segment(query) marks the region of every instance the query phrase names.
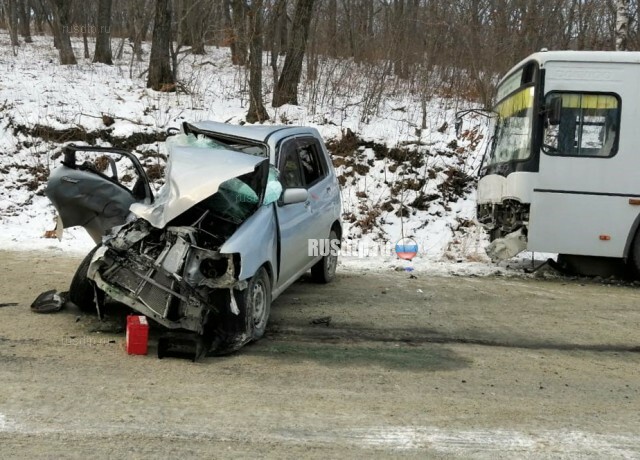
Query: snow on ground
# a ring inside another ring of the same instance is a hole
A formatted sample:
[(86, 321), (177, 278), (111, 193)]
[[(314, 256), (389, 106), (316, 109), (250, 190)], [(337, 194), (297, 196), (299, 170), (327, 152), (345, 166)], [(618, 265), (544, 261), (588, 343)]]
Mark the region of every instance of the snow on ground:
[[(373, 105), (369, 70), (347, 62), (320, 61), (318, 83), (301, 83), (300, 106), (269, 107), (272, 84), (270, 69), (265, 65), (264, 97), (272, 122), (315, 126), (330, 144), (338, 144), (348, 130), (356, 134), (353, 151), (332, 154), (342, 183), (346, 253), (341, 266), (347, 269), (388, 269), (390, 265), (403, 266), (393, 252), (393, 246), (400, 238), (409, 237), (418, 243), (419, 253), (411, 264), (416, 271), (487, 273), (506, 270), (490, 264), (483, 251), (488, 239), (475, 223), (474, 180), (486, 140), (484, 119), (466, 119), (463, 140), (456, 140), (452, 122), (459, 103), (434, 96), (426, 105), (426, 129), (420, 129), (422, 113), (420, 100), (405, 84), (386, 76), (383, 96)], [(153, 133), (179, 126), (182, 121), (210, 120), (241, 123), (247, 111), (247, 71), (231, 64), (228, 48), (209, 48), (204, 56), (185, 56), (180, 65), (180, 92), (163, 94), (145, 88), (147, 63), (132, 59), (128, 49), (113, 67), (95, 63), (83, 58), (81, 39), (73, 40), (78, 66), (59, 66), (51, 37), (36, 37), (32, 45), (22, 45), (13, 56), (7, 33), (0, 33), (0, 114), (0, 248), (85, 252), (94, 244), (82, 229), (67, 229), (62, 242), (42, 236), (55, 227), (54, 210), (43, 193), (49, 170), (57, 166), (63, 143), (53, 142), (33, 133), (35, 127), (42, 126), (59, 130), (77, 128), (90, 132), (106, 129), (101, 116), (110, 115), (116, 122), (108, 128), (112, 137), (125, 138), (136, 133)], [(162, 143), (142, 144), (135, 150), (147, 168), (160, 162), (165, 147)], [(367, 257), (352, 248), (369, 247)], [(104, 140), (98, 140), (98, 145), (111, 145)]]

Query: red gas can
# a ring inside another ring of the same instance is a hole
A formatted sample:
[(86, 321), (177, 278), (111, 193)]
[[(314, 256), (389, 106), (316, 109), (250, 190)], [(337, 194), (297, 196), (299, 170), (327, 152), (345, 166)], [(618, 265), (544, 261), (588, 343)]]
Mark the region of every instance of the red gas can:
[(141, 355), (146, 355), (148, 346), (148, 335), (149, 325), (146, 317), (141, 315), (131, 315), (127, 317), (126, 340), (126, 349), (128, 354)]

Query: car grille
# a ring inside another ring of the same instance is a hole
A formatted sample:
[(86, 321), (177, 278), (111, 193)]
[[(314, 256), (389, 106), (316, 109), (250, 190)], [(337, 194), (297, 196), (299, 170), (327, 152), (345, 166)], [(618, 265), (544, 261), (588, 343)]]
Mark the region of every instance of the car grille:
[[(135, 297), (146, 305), (159, 315), (166, 317), (167, 313), (167, 308), (173, 294), (164, 290), (142, 278), (142, 275), (125, 267), (121, 267), (113, 272), (107, 280), (110, 283), (118, 286), (130, 292), (131, 297)], [(174, 282), (172, 279), (162, 273), (155, 271), (150, 278), (159, 285), (163, 286), (167, 289), (172, 290)], [(138, 296), (133, 295), (137, 292), (139, 292)]]

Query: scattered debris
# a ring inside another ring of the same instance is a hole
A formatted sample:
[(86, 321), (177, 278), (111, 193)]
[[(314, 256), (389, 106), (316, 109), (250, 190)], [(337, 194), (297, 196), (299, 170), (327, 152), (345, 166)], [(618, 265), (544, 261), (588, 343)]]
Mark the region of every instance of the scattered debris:
[(0, 303), (0, 307), (5, 307), (16, 306), (19, 304), (16, 302), (9, 302), (7, 303)]
[(326, 317), (322, 317), (316, 318), (310, 321), (310, 324), (317, 325), (324, 325), (328, 328), (332, 320), (332, 316), (324, 316)]
[(195, 362), (206, 356), (208, 347), (203, 338), (192, 334), (184, 334), (176, 332), (171, 332), (164, 335), (158, 339), (157, 352), (158, 359), (162, 359), (168, 357), (190, 359)]
[(37, 297), (31, 305), (31, 310), (36, 313), (54, 313), (60, 311), (64, 306), (69, 292), (59, 292), (55, 289), (44, 292)]

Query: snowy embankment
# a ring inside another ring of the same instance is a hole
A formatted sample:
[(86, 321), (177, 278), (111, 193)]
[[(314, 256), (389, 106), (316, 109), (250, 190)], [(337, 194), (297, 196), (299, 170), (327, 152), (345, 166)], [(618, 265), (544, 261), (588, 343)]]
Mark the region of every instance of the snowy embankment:
[[(417, 96), (388, 76), (384, 91), (373, 109), (368, 93), (370, 75), (351, 63), (342, 63), (339, 71), (328, 61), (315, 84), (300, 83), (300, 106), (268, 107), (272, 123), (314, 125), (327, 140), (342, 184), (346, 256), (342, 258), (344, 267), (368, 269), (411, 266), (418, 270), (432, 268), (447, 272), (454, 266), (475, 272), (495, 272), (484, 254), (486, 236), (475, 224), (474, 183), (486, 137), (482, 120), (467, 119), (462, 139), (456, 140), (453, 124), (455, 110), (461, 108), (452, 101), (434, 96), (426, 104), (426, 129), (420, 129), (423, 109)], [(0, 114), (0, 249), (51, 250), (85, 253), (93, 244), (82, 228), (66, 230), (62, 242), (44, 235), (55, 227), (54, 210), (43, 193), (49, 171), (59, 163), (62, 147), (69, 142), (124, 146), (137, 154), (146, 168), (162, 172), (166, 152), (162, 138), (166, 128), (179, 126), (182, 121), (209, 120), (242, 123), (248, 106), (245, 69), (231, 65), (227, 48), (209, 48), (206, 56), (186, 56), (179, 65), (180, 92), (160, 93), (145, 88), (146, 62), (137, 62), (127, 53), (111, 67), (80, 58), (78, 66), (59, 66), (50, 37), (36, 37), (33, 44), (21, 46), (13, 57), (6, 33), (0, 33)], [(402, 237), (410, 237), (418, 243), (421, 254), (411, 263), (399, 261), (389, 249)], [(265, 103), (270, 102), (272, 82), (269, 69), (265, 66)], [(73, 42), (77, 57), (82, 56), (81, 41)], [(156, 190), (162, 185), (161, 177), (153, 183)]]

